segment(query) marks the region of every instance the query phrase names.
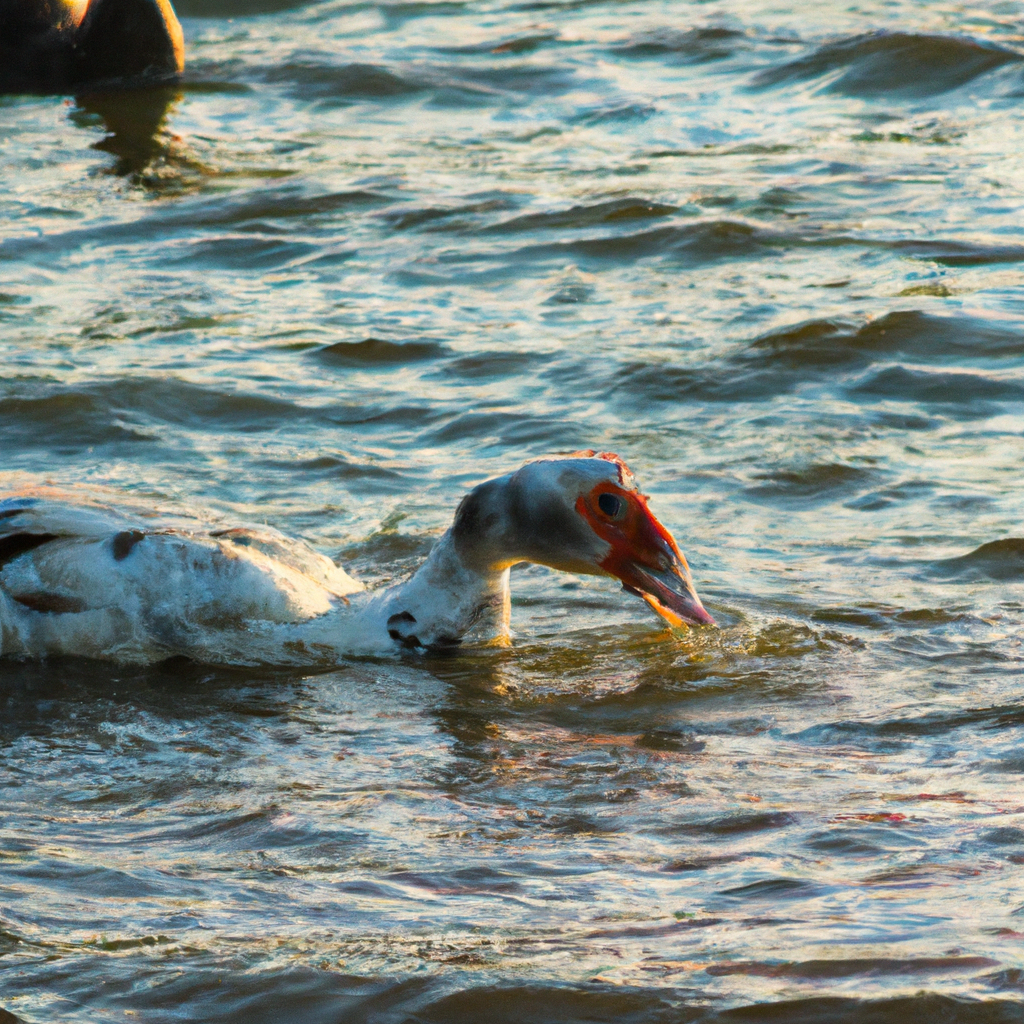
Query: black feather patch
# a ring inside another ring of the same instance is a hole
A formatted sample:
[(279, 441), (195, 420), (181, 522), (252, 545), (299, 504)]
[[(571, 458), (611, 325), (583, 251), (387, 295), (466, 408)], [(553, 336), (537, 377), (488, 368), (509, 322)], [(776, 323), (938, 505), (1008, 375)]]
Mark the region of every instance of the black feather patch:
[(417, 636), (401, 632), (406, 625), (414, 625), (417, 620), (408, 610), (391, 616), (388, 620), (387, 625), (389, 635), (392, 639), (411, 647), (422, 646)]
[(0, 537), (0, 567), (22, 555), (52, 540), (57, 539), (57, 535), (45, 533), (43, 534), (15, 533)]
[(130, 555), (136, 545), (146, 536), (145, 532), (136, 530), (118, 532), (112, 539), (112, 550), (115, 561), (122, 561)]

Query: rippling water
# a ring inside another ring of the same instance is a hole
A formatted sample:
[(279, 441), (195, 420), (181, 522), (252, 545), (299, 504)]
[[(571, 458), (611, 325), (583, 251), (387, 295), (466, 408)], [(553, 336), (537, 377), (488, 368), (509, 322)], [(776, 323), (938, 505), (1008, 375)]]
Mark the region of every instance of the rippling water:
[(74, 661), (0, 666), (0, 1003), (25, 1021), (894, 1021), (1021, 1021), (1024, 984), (1024, 523), (1024, 221), (1024, 4), (655, 2), (327, 2), (188, 0), (180, 4), (190, 63), (181, 86), (142, 94), (0, 99), (0, 443), (4, 471), (189, 503), (303, 536), (372, 583), (401, 577), (424, 555), (466, 486), (542, 453), (594, 446), (623, 454), (678, 537), (721, 630), (671, 633), (613, 584), (527, 568), (513, 572), (515, 647), (353, 662), (326, 674), (253, 674), (174, 664), (143, 672)]

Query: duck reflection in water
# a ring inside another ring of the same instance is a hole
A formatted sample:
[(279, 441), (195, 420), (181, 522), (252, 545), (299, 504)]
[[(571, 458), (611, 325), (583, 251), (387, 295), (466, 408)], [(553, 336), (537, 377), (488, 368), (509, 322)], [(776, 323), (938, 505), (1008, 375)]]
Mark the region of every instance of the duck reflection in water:
[(92, 125), (97, 118), (110, 134), (94, 147), (117, 157), (112, 173), (122, 176), (141, 175), (156, 159), (169, 156), (169, 142), (162, 130), (169, 110), (180, 96), (173, 85), (184, 69), (184, 45), (181, 27), (169, 0), (0, 0), (0, 93), (17, 94), (77, 93), (77, 107), (71, 119), (80, 126)]
[(190, 163), (175, 151), (174, 138), (164, 130), (168, 115), (181, 98), (181, 93), (175, 87), (162, 87), (104, 92), (89, 92), (76, 97), (76, 108), (71, 115), (72, 121), (82, 128), (99, 123), (109, 134), (93, 145), (94, 149), (111, 154), (117, 159), (108, 172), (118, 176), (139, 178), (141, 184), (153, 184), (159, 180), (158, 176), (145, 174), (157, 161), (164, 160), (170, 163)]

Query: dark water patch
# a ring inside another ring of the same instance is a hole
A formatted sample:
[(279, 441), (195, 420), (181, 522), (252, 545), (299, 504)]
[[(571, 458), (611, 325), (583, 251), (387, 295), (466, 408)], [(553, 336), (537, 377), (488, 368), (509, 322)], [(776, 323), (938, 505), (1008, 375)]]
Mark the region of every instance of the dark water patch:
[(378, 426), (383, 429), (395, 427), (422, 427), (434, 422), (443, 417), (444, 413), (438, 409), (422, 405), (357, 402), (351, 404), (335, 406), (322, 411), (324, 419), (336, 425), (352, 426), (357, 425)]
[(893, 311), (862, 326), (837, 318), (808, 321), (769, 332), (752, 342), (748, 352), (739, 357), (740, 362), (801, 368), (853, 367), (866, 364), (882, 355), (910, 355), (925, 358), (1002, 358), (1024, 356), (1024, 335), (974, 318), (936, 316), (916, 310)]
[[(131, 245), (201, 228), (219, 225), (241, 225), (251, 230), (252, 226), (270, 220), (326, 215), (347, 209), (394, 202), (394, 198), (363, 190), (357, 190), (310, 196), (295, 188), (240, 192), (235, 195), (148, 207), (146, 216), (130, 221), (119, 221), (35, 237), (9, 238), (0, 243), (0, 259), (13, 260), (43, 255), (64, 261), (69, 253), (86, 246), (93, 247), (122, 244)], [(204, 238), (196, 244), (212, 248), (212, 255), (244, 270), (246, 246), (255, 245), (257, 260), (261, 250), (282, 243), (275, 239), (254, 239), (248, 234), (233, 238)], [(284, 243), (296, 245), (295, 255), (310, 251), (305, 243)]]
[(796, 823), (800, 819), (795, 814), (777, 811), (739, 813), (722, 817), (676, 823), (658, 828), (659, 833), (679, 835), (708, 836), (718, 838), (727, 838), (735, 836), (776, 830), (786, 828)]
[(699, 918), (686, 918), (667, 924), (634, 925), (615, 928), (606, 928), (587, 933), (587, 939), (604, 938), (655, 938), (669, 936), (676, 933), (687, 932), (695, 929), (713, 927), (722, 923), (724, 919), (708, 916), (703, 916)]
[(478, 55), (487, 54), (499, 55), (508, 54), (513, 55), (531, 53), (549, 44), (557, 42), (559, 38), (558, 33), (536, 33), (464, 46), (457, 46), (437, 47), (438, 52), (453, 54)]
[(283, 461), (274, 459), (264, 460), (260, 463), (266, 467), (294, 472), (307, 476), (356, 481), (377, 487), (384, 486), (389, 490), (397, 491), (408, 488), (409, 482), (405, 475), (397, 471), (371, 463), (350, 459), (340, 455), (330, 455), (324, 454), (312, 459)]
[(386, 874), (387, 879), (394, 884), (420, 889), (438, 895), (479, 894), (485, 893), (504, 894), (520, 894), (527, 888), (510, 873), (484, 866), (477, 866), (457, 869), (449, 873), (429, 872), (397, 871)]
[(267, 843), (271, 829), (271, 819), (276, 808), (271, 805), (256, 811), (239, 813), (196, 814), (172, 826), (163, 826), (137, 833), (135, 841), (151, 844), (158, 843), (178, 844), (183, 840), (206, 840), (229, 849), (250, 850)]
[[(463, 972), (400, 979), (363, 977), (328, 969), (296, 965), (272, 968), (242, 966), (199, 949), (186, 956), (172, 948), (161, 954), (162, 964), (90, 950), (87, 957), (50, 957), (31, 972), (10, 972), (5, 989), (10, 1000), (44, 989), (60, 993), (63, 1018), (77, 1020), (125, 1012), (162, 1015), (173, 1006), (176, 1018), (187, 1022), (216, 1021), (220, 1024), (338, 1024), (371, 1024), (385, 1020), (411, 1024), (452, 1024), (456, 1022), (499, 1024), (904, 1024), (921, 1021), (949, 1024), (1020, 1024), (1024, 1019), (1024, 1005), (1016, 1001), (978, 1000), (926, 993), (879, 1000), (822, 997), (776, 1002), (767, 1001), (725, 1009), (709, 1007), (692, 988), (623, 986), (600, 982), (479, 985)], [(783, 964), (736, 962), (737, 972), (763, 976), (774, 967), (790, 968), (794, 979), (843, 977), (842, 964), (867, 968), (869, 957), (861, 961), (806, 961)], [(995, 966), (987, 957), (932, 957), (935, 973), (972, 969), (965, 961), (974, 960)], [(1015, 991), (1012, 973), (990, 974), (992, 988)], [(878, 976), (884, 976), (884, 966), (915, 963), (877, 958)], [(929, 973), (921, 957), (922, 970), (892, 971), (894, 977)], [(963, 966), (942, 967), (941, 962), (958, 960)], [(727, 974), (732, 964), (711, 964)]]
[(877, 32), (857, 36), (821, 46), (809, 54), (783, 65), (758, 72), (751, 85), (757, 89), (833, 76), (825, 90), (855, 96), (926, 97), (955, 89), (998, 67), (1023, 60), (1020, 54), (991, 43), (956, 37), (898, 32)]
[(699, 753), (705, 749), (706, 743), (695, 738), (693, 734), (676, 729), (662, 728), (649, 730), (638, 737), (635, 742), (637, 747), (654, 750), (669, 751), (680, 753)]
[(980, 836), (981, 840), (992, 845), (1001, 846), (1017, 846), (1024, 845), (1024, 829), (1008, 826), (988, 830)]
[(861, 511), (875, 511), (889, 507), (900, 502), (918, 500), (933, 493), (935, 489), (933, 485), (923, 481), (908, 481), (863, 494), (845, 503), (845, 507)]
[[(5, 873), (18, 879), (43, 881), (47, 888), (68, 889), (72, 890), (85, 889), (94, 897), (129, 898), (143, 898), (161, 894), (165, 888), (135, 874), (98, 865), (77, 863), (73, 861), (51, 857), (37, 857), (23, 864), (6, 865)], [(196, 887), (194, 894), (199, 896), (199, 891)]]
[(886, 428), (903, 431), (925, 431), (933, 429), (939, 424), (940, 419), (901, 412), (893, 412), (886, 410), (876, 410), (869, 413), (870, 421)]
[[(877, 886), (890, 889), (920, 889), (945, 882), (963, 880), (975, 877), (979, 874), (979, 868), (974, 866), (924, 861), (916, 863), (900, 865), (867, 875), (860, 881), (863, 886)], [(933, 798), (932, 794), (925, 794), (925, 798)]]
[(203, 78), (196, 78), (182, 81), (178, 87), (185, 93), (197, 95), (242, 95), (252, 93), (254, 90), (252, 86), (242, 83)]
[(520, 374), (543, 365), (550, 360), (550, 356), (541, 353), (504, 351), (484, 351), (447, 361), (439, 371), (445, 376), (457, 379), (476, 380), (499, 379)]
[(576, 206), (564, 211), (528, 214), (490, 226), (485, 231), (503, 233), (568, 228), (584, 228), (596, 225), (636, 220), (655, 219), (667, 216), (678, 212), (679, 207), (640, 198), (627, 197), (589, 205)]
[[(102, 1019), (112, 1014), (142, 1013), (165, 1019), (170, 1006), (176, 1019), (197, 1024), (214, 1021), (223, 1024), (336, 1024), (340, 1021), (370, 1024), (393, 1011), (403, 1014), (398, 1019), (409, 1020), (416, 1009), (438, 997), (438, 983), (423, 979), (403, 981), (363, 978), (306, 966), (247, 970), (204, 951), (171, 950), (167, 961), (183, 969), (163, 969), (132, 957), (101, 956), (92, 950), (87, 957), (60, 957), (38, 972), (44, 986), (61, 994), (62, 1020)], [(33, 991), (27, 986), (13, 985), (8, 992)], [(91, 1016), (78, 1016), (86, 1006)]]
[[(1008, 968), (984, 977), (984, 981), (995, 991), (1019, 991), (1024, 992), (1024, 971), (1020, 968)], [(1005, 936), (1018, 938), (1020, 933)], [(997, 935), (1001, 930), (995, 930)], [(1013, 932), (1008, 928), (1006, 931)]]
[(749, 500), (809, 506), (834, 500), (838, 496), (864, 486), (877, 475), (874, 471), (847, 465), (834, 463), (813, 465), (801, 470), (780, 470), (754, 477), (765, 482), (745, 489), (744, 494)]
[(435, 67), (424, 73), (435, 88), (449, 87), (456, 91), (477, 92), (480, 98), (488, 102), (510, 94), (514, 97), (543, 96), (547, 98), (564, 94), (576, 85), (576, 70), (570, 65), (530, 61), (515, 63), (496, 61), (484, 66), (463, 63), (453, 67)]
[(626, 42), (613, 46), (610, 51), (619, 56), (630, 58), (669, 57), (678, 63), (697, 64), (721, 60), (731, 57), (745, 35), (742, 31), (721, 27), (701, 27), (682, 31), (670, 28), (655, 29), (639, 34)]
[(899, 401), (949, 407), (949, 414), (972, 415), (987, 415), (992, 403), (1024, 400), (1024, 383), (1016, 380), (1007, 380), (980, 373), (948, 372), (914, 369), (897, 365), (873, 372), (848, 387), (848, 393), (875, 396)]
[[(97, 124), (108, 132), (106, 137), (93, 144), (93, 148), (114, 155), (117, 160), (108, 173), (132, 178), (137, 184), (156, 183), (144, 172), (161, 159), (165, 168), (176, 164), (181, 171), (191, 170), (202, 173), (205, 169), (174, 146), (164, 129), (165, 120), (182, 96), (174, 86), (156, 88), (100, 91), (79, 96), (69, 118), (81, 127)], [(165, 177), (162, 184), (165, 189), (171, 182)]]
[(880, 740), (944, 735), (960, 728), (977, 726), (984, 729), (999, 730), (1024, 725), (1024, 706), (1003, 705), (998, 706), (948, 711), (938, 711), (918, 717), (877, 721), (840, 721), (820, 724), (789, 734), (787, 738), (810, 744), (872, 744)]
[(586, 427), (569, 424), (553, 418), (505, 412), (485, 413), (466, 412), (454, 417), (427, 435), (432, 442), (448, 442), (474, 440), (481, 445), (529, 445), (540, 441), (546, 445), (563, 447), (581, 445), (587, 440)]
[(806, 898), (819, 893), (821, 889), (813, 883), (803, 879), (781, 877), (760, 880), (752, 883), (719, 891), (718, 895), (738, 899), (779, 899)]
[(231, 270), (236, 272), (253, 271), (261, 272), (282, 267), (296, 262), (317, 251), (315, 246), (306, 242), (248, 235), (221, 237), (189, 243), (177, 256), (169, 259), (165, 253), (160, 256), (161, 264), (183, 264), (191, 266), (206, 266)]
[(680, 157), (685, 158), (694, 158), (773, 155), (791, 152), (796, 147), (785, 144), (744, 143), (739, 145), (723, 146), (708, 143), (701, 147), (686, 149), (662, 149), (645, 152), (644, 157), (648, 159), (656, 159)]
[(91, 387), (84, 390), (57, 388), (42, 395), (0, 397), (0, 435), (6, 438), (13, 453), (45, 445), (59, 452), (80, 451), (87, 447), (114, 445), (132, 445), (156, 442), (156, 437), (139, 426), (123, 423), (103, 399), (92, 393)]
[(569, 277), (553, 292), (543, 301), (542, 305), (553, 307), (557, 310), (587, 302), (594, 295), (595, 289), (592, 283), (581, 277)]
[(753, 961), (715, 964), (706, 969), (707, 973), (716, 976), (739, 974), (767, 978), (796, 978), (804, 980), (835, 979), (863, 976), (876, 977), (913, 975), (977, 970), (998, 965), (998, 961), (979, 956), (948, 956), (944, 957), (892, 958), (859, 958), (836, 960), (814, 960), (795, 963), (778, 963)]
[(726, 854), (722, 855), (706, 855), (687, 858), (676, 858), (663, 865), (659, 870), (668, 873), (676, 873), (704, 871), (722, 865), (746, 859), (746, 854)]
[(175, 0), (174, 7), (179, 17), (202, 18), (242, 18), (272, 14), (301, 8), (310, 4), (314, 0)]
[(290, 186), (243, 191), (227, 196), (218, 196), (216, 200), (203, 199), (189, 204), (185, 210), (168, 216), (165, 223), (179, 225), (198, 226), (239, 225), (252, 222), (300, 219), (307, 220), (352, 209), (359, 210), (392, 202), (393, 198), (383, 193), (362, 189), (310, 194), (301, 187)]
[[(77, 388), (35, 386), (33, 394), (9, 396), (0, 400), (0, 431), (24, 446), (41, 443), (78, 448), (84, 445), (156, 441), (148, 427), (156, 423), (173, 423), (191, 427), (230, 426), (243, 430), (262, 431), (308, 418), (310, 413), (287, 401), (256, 395), (209, 388), (168, 377), (158, 378), (123, 378), (93, 383)], [(48, 425), (47, 437), (39, 436), (40, 424)]]
[(877, 630), (887, 628), (890, 623), (890, 617), (880, 612), (868, 609), (842, 607), (838, 608), (825, 608), (815, 609), (811, 614), (812, 621), (820, 622), (837, 625), (862, 627)]
[(415, 208), (402, 208), (381, 213), (381, 217), (395, 231), (414, 230), (420, 228), (430, 231), (448, 231), (479, 230), (479, 222), (483, 214), (514, 209), (522, 202), (520, 197), (497, 193), (492, 193), (475, 201), (449, 206), (435, 206)]
[(604, 106), (590, 110), (586, 110), (573, 116), (568, 119), (570, 123), (592, 126), (621, 123), (636, 123), (645, 121), (657, 113), (657, 108), (650, 104), (634, 103)]
[(360, 100), (389, 99), (405, 97), (424, 90), (428, 85), (417, 77), (399, 74), (381, 65), (356, 63), (338, 65), (331, 63), (328, 56), (319, 59), (293, 60), (263, 71), (263, 79), (269, 83), (288, 85), (295, 96), (305, 101), (314, 101), (323, 105), (344, 104)]
[(435, 342), (395, 342), (370, 337), (358, 342), (339, 342), (317, 349), (312, 354), (327, 365), (351, 367), (355, 368), (394, 365), (403, 365), (438, 358), (449, 352), (445, 345)]
[(527, 246), (514, 253), (519, 258), (559, 258), (574, 257), (581, 260), (627, 262), (654, 256), (663, 256), (682, 266), (702, 266), (730, 259), (757, 258), (791, 243), (792, 239), (743, 222), (716, 220), (676, 226), (667, 226), (638, 233)]
[(873, 1000), (835, 997), (821, 997), (770, 1003), (761, 1003), (723, 1011), (712, 1018), (717, 1022), (736, 1024), (907, 1024), (911, 1022), (940, 1022), (944, 1024), (1020, 1024), (1024, 1019), (1024, 1004), (1006, 1000), (977, 1000), (922, 992), (915, 995)]
[[(813, 320), (771, 331), (731, 354), (718, 364), (706, 361), (693, 368), (662, 364), (627, 363), (616, 370), (612, 379), (617, 398), (634, 395), (643, 400), (675, 401), (764, 401), (789, 392), (806, 380), (834, 379), (835, 372), (867, 368), (884, 356), (906, 356), (930, 360), (996, 360), (1024, 356), (1024, 335), (968, 317), (940, 317), (913, 310), (893, 312), (861, 326), (840, 318)], [(979, 374), (919, 370), (898, 366), (885, 368), (849, 385), (853, 394), (878, 394), (888, 398), (959, 407), (961, 414), (985, 413), (992, 401), (1013, 399), (1024, 394), (1024, 385)], [(887, 423), (900, 429), (927, 429), (934, 420), (880, 413)], [(788, 484), (793, 492), (814, 489), (814, 482), (795, 479)]]
[(490, 1024), (669, 1024), (686, 1024), (703, 1016), (701, 1010), (678, 1007), (677, 1000), (654, 991), (634, 990), (614, 991), (611, 986), (598, 985), (590, 987), (526, 985), (521, 987), (504, 986), (471, 988), (444, 997), (417, 1012), (415, 1020), (424, 1024), (451, 1024), (456, 1021), (486, 1021)]
[(926, 260), (953, 267), (972, 267), (1024, 261), (1024, 245), (1014, 244), (988, 244), (954, 240), (902, 239), (902, 240), (878, 242), (879, 246), (919, 259)]
[(874, 856), (880, 854), (889, 847), (888, 838), (877, 837), (873, 832), (858, 828), (853, 829), (843, 828), (813, 832), (804, 839), (804, 845), (815, 851), (832, 856)]
[(408, 21), (423, 17), (447, 17), (465, 13), (469, 0), (395, 0), (395, 2), (379, 2), (366, 5), (376, 8), (384, 17), (387, 25), (392, 28), (399, 27)]
[(982, 580), (1007, 581), (1024, 579), (1024, 538), (1006, 538), (984, 544), (966, 555), (934, 562), (931, 567), (931, 574), (939, 577), (960, 579), (967, 582)]
[(984, 770), (988, 772), (996, 772), (1012, 774), (1024, 774), (1024, 753), (1018, 753), (989, 762), (985, 765)]
[(86, 390), (97, 402), (116, 412), (131, 412), (139, 414), (152, 421), (175, 423), (188, 426), (217, 424), (255, 431), (268, 430), (284, 422), (292, 422), (306, 418), (310, 414), (291, 402), (259, 395), (215, 389), (168, 377), (155, 378), (126, 378), (94, 384)]
[[(781, 186), (776, 186), (762, 192), (754, 202), (746, 207), (749, 213), (756, 215), (760, 214), (775, 215), (782, 213), (788, 214), (794, 206), (807, 204), (807, 198), (797, 190)], [(836, 287), (835, 283), (818, 286), (821, 287)]]

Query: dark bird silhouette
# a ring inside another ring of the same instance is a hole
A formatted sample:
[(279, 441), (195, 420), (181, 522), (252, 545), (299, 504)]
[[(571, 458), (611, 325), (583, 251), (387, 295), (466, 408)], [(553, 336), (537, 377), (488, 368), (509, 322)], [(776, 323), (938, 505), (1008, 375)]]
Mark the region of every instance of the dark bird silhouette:
[(140, 84), (171, 79), (184, 69), (184, 46), (182, 30), (169, 0), (0, 0), (0, 93), (47, 93)]

